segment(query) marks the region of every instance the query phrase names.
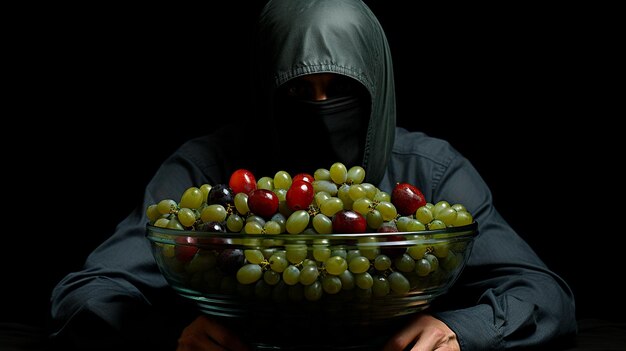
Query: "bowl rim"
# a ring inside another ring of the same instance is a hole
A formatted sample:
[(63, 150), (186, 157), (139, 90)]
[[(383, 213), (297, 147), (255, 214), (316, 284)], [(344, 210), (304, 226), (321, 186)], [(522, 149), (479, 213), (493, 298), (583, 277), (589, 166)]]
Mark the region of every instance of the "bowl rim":
[(378, 246), (387, 244), (394, 245), (405, 243), (409, 244), (417, 242), (422, 243), (435, 242), (439, 242), (443, 239), (452, 239), (473, 238), (478, 235), (478, 223), (475, 221), (467, 225), (455, 227), (450, 227), (439, 229), (409, 232), (390, 232), (342, 233), (320, 234), (291, 234), (287, 233), (275, 234), (252, 234), (228, 232), (214, 232), (183, 230), (159, 227), (153, 225), (149, 223), (146, 224), (146, 237), (152, 241), (161, 241), (165, 238), (154, 237), (153, 233), (164, 234), (171, 236), (178, 237), (213, 238), (228, 239), (272, 239), (290, 241), (297, 245), (301, 241), (305, 241), (325, 239), (331, 240), (357, 240), (363, 238), (385, 238), (393, 236), (402, 236), (413, 235), (418, 237), (411, 239), (371, 243)]

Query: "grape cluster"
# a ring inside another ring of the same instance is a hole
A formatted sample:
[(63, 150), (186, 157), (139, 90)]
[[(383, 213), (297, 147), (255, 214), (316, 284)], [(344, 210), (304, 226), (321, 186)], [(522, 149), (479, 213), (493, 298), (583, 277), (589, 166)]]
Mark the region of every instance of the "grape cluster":
[[(428, 203), (419, 189), (408, 183), (398, 183), (390, 194), (365, 181), (365, 170), (359, 166), (349, 168), (337, 161), (327, 169), (317, 169), (313, 174), (301, 173), (292, 177), (288, 172), (279, 171), (272, 177), (256, 178), (250, 171), (243, 169), (233, 172), (228, 183), (190, 187), (182, 195), (179, 201), (164, 199), (148, 207), (146, 211), (150, 226), (188, 231), (246, 234), (239, 237), (231, 236), (227, 239), (190, 234), (175, 237), (175, 243), (158, 245), (157, 259), (163, 260), (161, 266), (169, 267), (167, 274), (202, 292), (234, 292), (252, 289), (255, 296), (285, 296), (290, 299), (320, 300), (322, 296), (348, 292), (359, 297), (382, 297), (392, 293), (405, 294), (415, 288), (443, 284), (464, 258), (465, 242), (450, 243), (445, 241), (430, 240), (432, 234), (423, 231), (468, 225), (473, 222), (472, 216), (462, 204), (451, 204), (446, 201)], [(353, 240), (337, 241), (332, 239), (332, 233), (341, 234), (362, 233), (386, 233), (385, 235), (359, 236)]]

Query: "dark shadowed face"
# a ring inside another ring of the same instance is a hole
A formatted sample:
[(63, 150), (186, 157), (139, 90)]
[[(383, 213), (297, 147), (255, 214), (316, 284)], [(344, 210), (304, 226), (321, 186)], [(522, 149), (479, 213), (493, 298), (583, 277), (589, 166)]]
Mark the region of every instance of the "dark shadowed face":
[(363, 85), (351, 78), (343, 75), (331, 73), (319, 73), (300, 76), (287, 82), (277, 90), (276, 108), (277, 114), (275, 121), (279, 137), (283, 143), (282, 152), (297, 153), (288, 157), (290, 166), (295, 170), (312, 172), (319, 168), (328, 168), (333, 162), (342, 162), (348, 167), (362, 164), (366, 133), (370, 112), (370, 98)]

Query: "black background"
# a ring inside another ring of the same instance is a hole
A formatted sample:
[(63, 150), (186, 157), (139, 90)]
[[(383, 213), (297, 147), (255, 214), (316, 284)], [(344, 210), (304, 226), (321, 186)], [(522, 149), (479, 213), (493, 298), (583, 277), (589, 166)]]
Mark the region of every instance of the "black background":
[[(18, 321), (40, 325), (45, 324), (51, 287), (68, 272), (79, 269), (86, 257), (140, 201), (143, 189), (160, 163), (186, 139), (203, 134), (227, 120), (243, 117), (250, 128), (254, 128), (254, 111), (241, 110), (249, 91), (250, 29), (261, 3), (247, 6), (232, 4), (209, 9), (179, 8), (90, 8), (56, 9), (52, 17), (45, 8), (30, 9), (14, 30), (14, 50), (10, 50), (12, 83), (4, 116), (4, 218), (1, 265), (3, 293), (0, 321)], [(497, 208), (548, 264), (568, 281), (576, 294), (579, 318), (624, 319), (619, 287), (624, 268), (621, 221), (623, 172), (617, 169), (623, 159), (621, 132), (610, 120), (619, 115), (612, 107), (619, 95), (611, 89), (615, 48), (610, 41), (612, 22), (599, 20), (597, 9), (508, 7), (492, 8), (419, 8), (412, 10), (368, 0), (387, 33), (394, 57), (399, 125), (446, 139), (470, 159), (491, 187)]]

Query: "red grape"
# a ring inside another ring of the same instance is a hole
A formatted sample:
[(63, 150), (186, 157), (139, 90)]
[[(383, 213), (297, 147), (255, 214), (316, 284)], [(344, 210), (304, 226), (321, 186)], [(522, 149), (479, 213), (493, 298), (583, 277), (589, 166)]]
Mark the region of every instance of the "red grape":
[(229, 185), (235, 194), (242, 192), (248, 195), (251, 191), (256, 189), (256, 179), (252, 172), (246, 169), (238, 169), (232, 173), (229, 181)]
[(312, 184), (304, 180), (297, 180), (292, 182), (292, 184), (288, 190), (286, 194), (286, 201), (289, 208), (293, 211), (307, 209), (312, 202), (314, 198), (314, 189)]

